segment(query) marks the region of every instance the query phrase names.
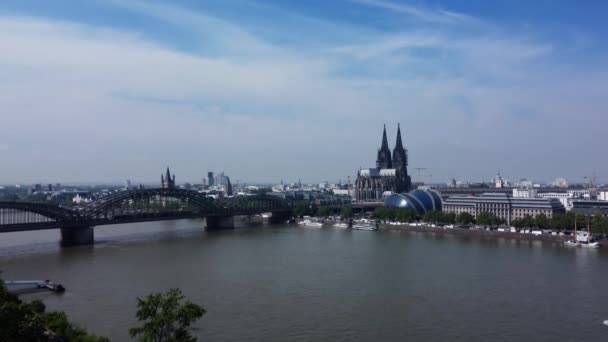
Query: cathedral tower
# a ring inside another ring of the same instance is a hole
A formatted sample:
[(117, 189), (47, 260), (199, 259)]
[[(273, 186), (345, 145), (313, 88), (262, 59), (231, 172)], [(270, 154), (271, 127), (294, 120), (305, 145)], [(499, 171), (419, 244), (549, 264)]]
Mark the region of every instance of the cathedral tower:
[(407, 150), (403, 146), (400, 129), (400, 125), (398, 123), (398, 129), (396, 143), (395, 147), (393, 151), (393, 165), (396, 170), (397, 182), (397, 193), (407, 192), (411, 190), (411, 179), (407, 171), (408, 161)]
[(376, 165), (377, 169), (392, 169), (392, 163), (390, 150), (388, 146), (388, 142), (386, 132), (386, 127), (384, 124), (384, 128), (381, 148), (378, 151)]

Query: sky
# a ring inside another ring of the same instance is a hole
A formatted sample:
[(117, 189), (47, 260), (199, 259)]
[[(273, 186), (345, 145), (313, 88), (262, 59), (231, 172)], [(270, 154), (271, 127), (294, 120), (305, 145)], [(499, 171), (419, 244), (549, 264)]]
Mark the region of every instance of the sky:
[(576, 183), (593, 174), (608, 182), (606, 139), (608, 120), (608, 26), (605, 21), (608, 1), (498, 0), (406, 1), (394, 0), (318, 0), (296, 1), (262, 0), (97, 0), (2, 0), (0, 8), (0, 183), (55, 182), (156, 182), (168, 164), (179, 182), (198, 182), (209, 171), (224, 171), (234, 180), (257, 182), (341, 180), (355, 176), (358, 168), (373, 167), (385, 123), (391, 149), (400, 123), (413, 180), (490, 180), (499, 170), (505, 178), (549, 181), (560, 176)]

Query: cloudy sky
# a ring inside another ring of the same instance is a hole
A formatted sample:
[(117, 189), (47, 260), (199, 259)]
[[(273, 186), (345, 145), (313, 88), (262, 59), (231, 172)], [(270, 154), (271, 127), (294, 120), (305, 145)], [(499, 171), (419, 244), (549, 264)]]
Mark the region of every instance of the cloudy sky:
[(3, 0), (0, 4), (0, 183), (28, 182), (155, 181), (169, 164), (179, 181), (197, 182), (208, 170), (224, 171), (235, 180), (274, 182), (298, 180), (308, 181), (345, 179), (361, 167), (373, 167), (384, 123), (393, 146), (398, 122), (401, 125), (414, 179), (419, 179), (415, 167), (427, 168), (434, 180), (492, 178), (499, 169), (506, 178), (548, 180), (561, 176), (575, 182), (590, 174), (608, 176), (607, 142), (608, 112), (608, 26), (605, 21), (606, 1), (496, 0), (411, 1), (395, 0), (318, 0), (296, 1), (270, 0), (174, 0), (170, 1), (116, 0)]

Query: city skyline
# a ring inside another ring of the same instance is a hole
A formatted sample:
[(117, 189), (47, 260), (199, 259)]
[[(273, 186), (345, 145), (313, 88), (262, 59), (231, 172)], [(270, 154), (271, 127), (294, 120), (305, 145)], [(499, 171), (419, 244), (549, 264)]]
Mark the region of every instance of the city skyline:
[(607, 29), (601, 24), (607, 5), (596, 0), (577, 7), (575, 2), (525, 2), (438, 1), (434, 2), (369, 0), (315, 1), (288, 4), (280, 1), (151, 1), (59, 1), (51, 3), (9, 0), (0, 4), (0, 37), (5, 48), (0, 56), (3, 132), (0, 136), (0, 158), (3, 162), (2, 184), (49, 182), (157, 182), (159, 173), (169, 164), (180, 182), (201, 180), (208, 170), (224, 171), (235, 180), (276, 183), (281, 179), (345, 181), (350, 174), (352, 181), (358, 169), (373, 164), (384, 123), (389, 141), (395, 141), (398, 122), (409, 154), (410, 173), (416, 182), (419, 178), (416, 168), (427, 168), (435, 180), (487, 180), (498, 171), (511, 180), (525, 178), (547, 182), (561, 176), (576, 184), (595, 173), (603, 182), (608, 181), (602, 146), (608, 100)]

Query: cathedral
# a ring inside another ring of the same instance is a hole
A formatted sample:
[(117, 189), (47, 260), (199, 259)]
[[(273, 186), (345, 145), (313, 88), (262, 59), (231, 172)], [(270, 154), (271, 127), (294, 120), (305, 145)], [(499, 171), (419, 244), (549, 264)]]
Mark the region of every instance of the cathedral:
[(166, 173), (167, 174), (163, 176), (161, 173), (161, 188), (174, 189), (175, 187), (175, 175), (171, 178), (169, 167), (167, 167)]
[(395, 147), (392, 154), (389, 148), (386, 132), (386, 125), (384, 128), (381, 147), (378, 151), (375, 168), (363, 169), (359, 170), (355, 184), (355, 193), (357, 201), (377, 201), (382, 199), (384, 195), (407, 192), (411, 190), (411, 179), (407, 172), (407, 167), (408, 163), (407, 156), (407, 151), (403, 146), (401, 136), (400, 127), (398, 124), (397, 138)]

